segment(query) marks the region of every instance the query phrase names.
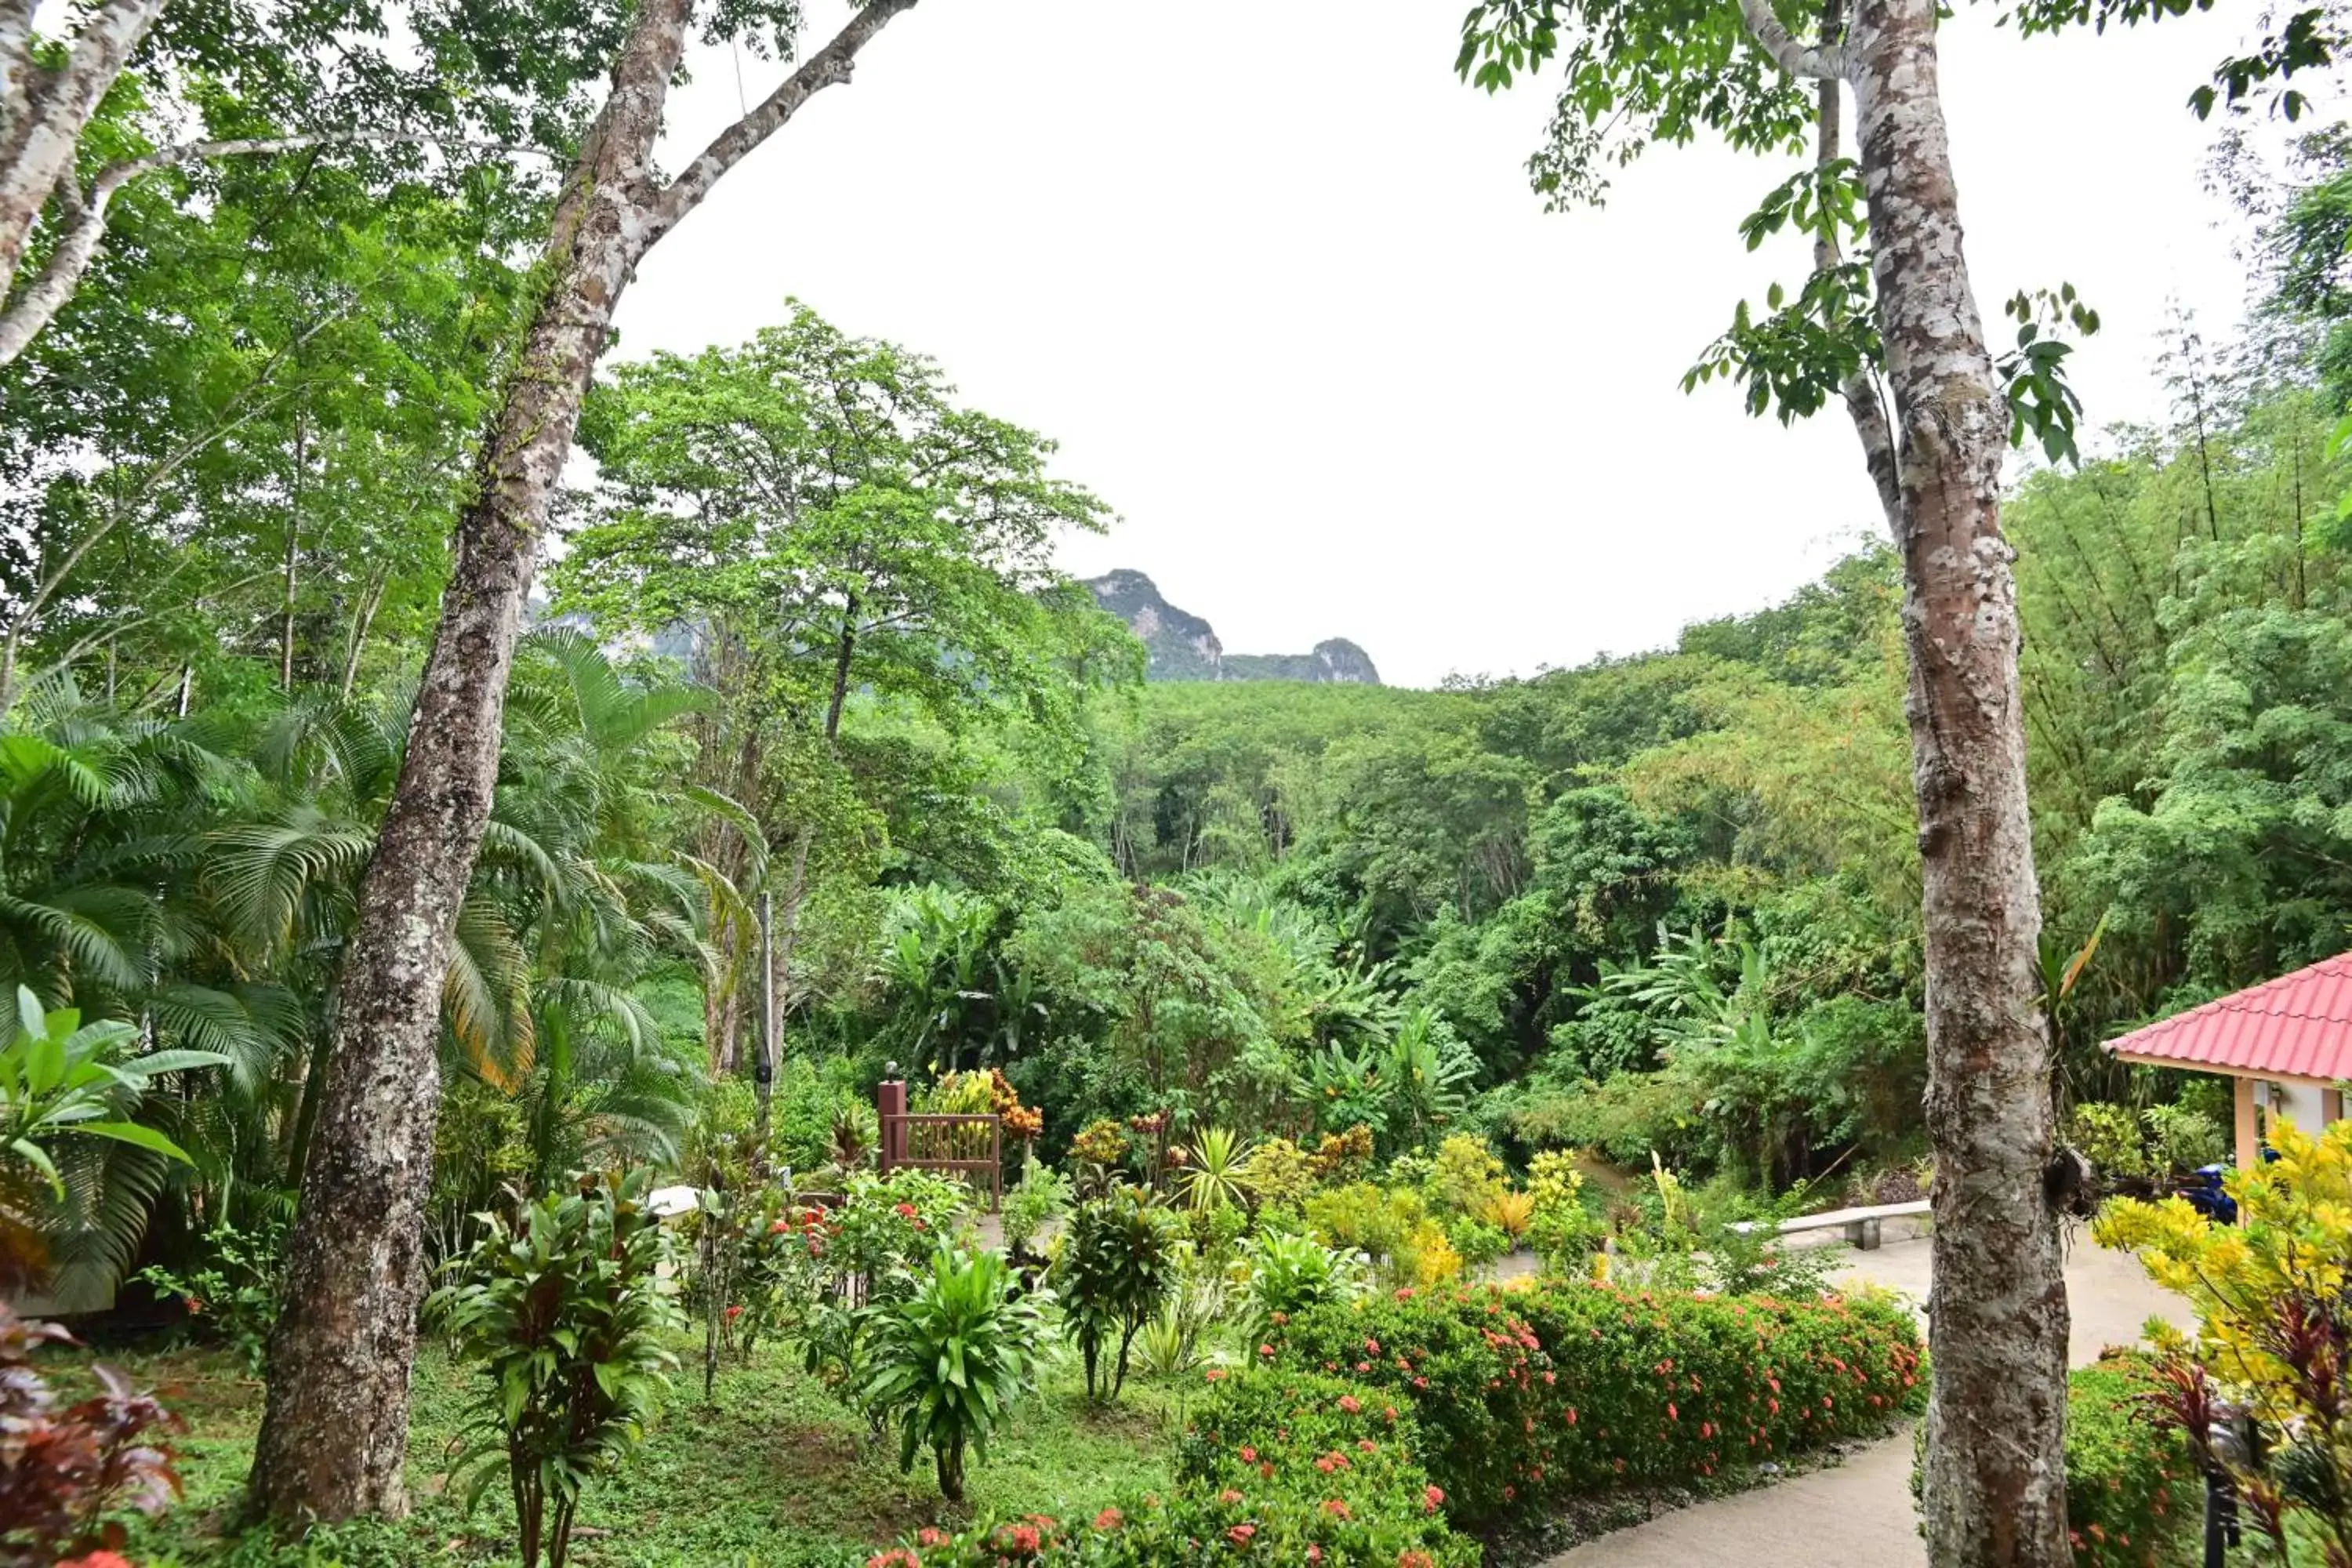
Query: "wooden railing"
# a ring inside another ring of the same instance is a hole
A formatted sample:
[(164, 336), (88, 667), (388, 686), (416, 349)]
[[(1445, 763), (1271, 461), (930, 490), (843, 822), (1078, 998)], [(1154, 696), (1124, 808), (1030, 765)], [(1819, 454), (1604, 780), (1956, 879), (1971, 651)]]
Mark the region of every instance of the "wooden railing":
[(1002, 1167), (1002, 1121), (995, 1114), (926, 1114), (886, 1111), (881, 1115), (877, 1169), (885, 1174), (897, 1168), (922, 1169), (966, 1176), (976, 1188), (985, 1186), (992, 1213), (1001, 1202)]

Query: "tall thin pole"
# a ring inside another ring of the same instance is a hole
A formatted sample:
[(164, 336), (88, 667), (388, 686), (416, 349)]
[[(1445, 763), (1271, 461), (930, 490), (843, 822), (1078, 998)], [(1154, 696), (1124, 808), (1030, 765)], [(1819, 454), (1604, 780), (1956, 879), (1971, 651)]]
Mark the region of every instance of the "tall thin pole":
[(761, 937), (762, 994), (762, 1026), (760, 1054), (755, 1066), (756, 1125), (763, 1135), (769, 1128), (772, 1087), (776, 1060), (776, 1024), (772, 944), (772, 892), (763, 892), (761, 917)]

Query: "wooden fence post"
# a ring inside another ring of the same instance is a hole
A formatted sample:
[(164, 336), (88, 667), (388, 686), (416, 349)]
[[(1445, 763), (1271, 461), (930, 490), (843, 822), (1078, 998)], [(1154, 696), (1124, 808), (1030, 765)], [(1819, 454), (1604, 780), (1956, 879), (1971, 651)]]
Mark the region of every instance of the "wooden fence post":
[(901, 1157), (906, 1132), (907, 1087), (903, 1079), (892, 1078), (879, 1081), (876, 1092), (878, 1137), (877, 1162), (878, 1173), (887, 1176)]

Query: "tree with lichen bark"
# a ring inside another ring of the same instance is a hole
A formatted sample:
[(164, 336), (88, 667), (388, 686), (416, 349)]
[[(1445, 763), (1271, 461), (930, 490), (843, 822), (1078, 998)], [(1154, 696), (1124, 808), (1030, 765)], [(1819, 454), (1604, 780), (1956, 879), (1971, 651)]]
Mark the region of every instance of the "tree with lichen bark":
[[(1767, 0), (1482, 0), (1466, 19), (1459, 68), (1490, 91), (1558, 57), (1568, 77), (1548, 145), (1530, 164), (1538, 187), (1559, 204), (1601, 199), (1609, 166), (1627, 162), (1654, 138), (1680, 142), (1710, 129), (1741, 150), (1802, 160), (1742, 226), (1751, 247), (1786, 228), (1811, 238), (1813, 268), (1799, 290), (1773, 289), (1760, 313), (1742, 304), (1729, 332), (1705, 352), (1685, 384), (1727, 377), (1745, 385), (1749, 410), (1790, 419), (1843, 403), (1904, 566), (1910, 726), (1927, 964), (1928, 1125), (1937, 1161), (1931, 1321), (1934, 1373), (1925, 1493), (1929, 1558), (1937, 1564), (2068, 1564), (2063, 1445), (2067, 1310), (2061, 1264), (2061, 1205), (2070, 1159), (2056, 1145), (2037, 954), (2040, 909), (2027, 803), (2016, 594), (1999, 515), (2006, 449), (2030, 435), (2054, 458), (2071, 455), (2076, 405), (2064, 383), (2063, 328), (2095, 331), (2096, 318), (2069, 289), (2015, 296), (2018, 346), (1997, 360), (1986, 339), (1967, 267), (1940, 96), (1935, 0), (1831, 0), (1791, 19)], [(1854, 157), (1841, 145), (1847, 97), (1857, 130)], [(2026, 25), (2061, 26), (2063, 5)], [(2139, 0), (2102, 8), (2126, 20)]]
[[(614, 309), (645, 256), (705, 199), (719, 180), (824, 89), (846, 81), (858, 54), (916, 0), (868, 0), (835, 36), (667, 182), (652, 161), (697, 8), (691, 0), (646, 0), (629, 19), (613, 58), (608, 97), (582, 138), (540, 261), (539, 292), (501, 402), (485, 431), (471, 498), (460, 512), (440, 623), (424, 669), (402, 771), (360, 894), (356, 923), (345, 957), (317, 1133), (302, 1177), (283, 1310), (270, 1346), (268, 1394), (249, 1485), (257, 1509), (277, 1518), (330, 1520), (404, 1510), (410, 1373), (425, 1279), (422, 1220), (439, 1097), (436, 1054), (437, 1001), (453, 928), (492, 803), (505, 695), (535, 557), (596, 362), (610, 339)], [(700, 21), (720, 37), (764, 26), (787, 43), (798, 13), (790, 5), (718, 6)]]

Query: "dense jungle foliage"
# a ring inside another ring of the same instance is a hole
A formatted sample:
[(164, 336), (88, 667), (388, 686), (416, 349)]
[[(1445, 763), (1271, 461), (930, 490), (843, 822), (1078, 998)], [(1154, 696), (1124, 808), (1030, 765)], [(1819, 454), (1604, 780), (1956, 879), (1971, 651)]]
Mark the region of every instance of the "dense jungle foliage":
[[(610, 360), (599, 372), (504, 705), (494, 801), (439, 994), (437, 1135), (422, 1252), (436, 1270), (409, 1461), (447, 1476), (408, 1523), (362, 1523), (318, 1550), (400, 1563), (447, 1552), (596, 1562), (738, 1561), (804, 1531), (807, 1563), (984, 1560), (1158, 1563), (1177, 1549), (1433, 1568), (1477, 1559), (1464, 1529), (1629, 1487), (1703, 1488), (1778, 1455), (1878, 1436), (1922, 1399), (1915, 1319), (1748, 1223), (1925, 1191), (1926, 971), (1899, 561), (1868, 536), (1785, 603), (1685, 627), (1670, 647), (1426, 690), (1275, 681), (1145, 684), (1142, 645), (1056, 564), (1060, 542), (1114, 521), (1039, 433), (972, 407), (932, 360), (785, 300), (739, 345)], [(47, 1469), (6, 1458), (0, 1563), (228, 1560), (302, 1173), (313, 1169), (362, 886), (400, 777), (478, 440), (545, 280), (520, 263), (551, 214), (551, 184), (409, 147), (160, 166), (120, 193), (82, 287), (0, 369), (0, 1292), (175, 1337), (132, 1364), (194, 1385), (194, 1436), (111, 1370), (85, 1404), (54, 1396), (61, 1333), (0, 1306), (1, 1417), (45, 1434)], [(2096, 1047), (2118, 1030), (2344, 950), (2352, 931), (2352, 501), (2343, 456), (2352, 385), (2352, 142), (2326, 131), (2301, 142), (2294, 183), (2249, 199), (2262, 300), (2238, 342), (2171, 332), (2172, 417), (2024, 471), (2002, 512), (2018, 556), (2045, 995), (2071, 1136), (2105, 1172), (2151, 1184), (2222, 1152), (2216, 1086), (2117, 1067)], [(436, 14), (465, 92), (425, 91), (371, 53), (383, 19), (328, 9), (316, 23), (352, 52), (351, 92), (468, 134), (565, 146), (611, 39), (579, 37), (537, 65)], [(247, 131), (326, 87), (193, 24), (158, 36), (152, 80), (211, 132)], [(998, 1117), (1005, 1203), (988, 1238), (963, 1184), (877, 1161), (877, 1084), (898, 1076), (918, 1113)], [(816, 1512), (793, 1516), (750, 1470), (712, 1510), (590, 1482), (634, 1467), (692, 1486), (765, 1423), (792, 1436)], [(2118, 1436), (2069, 1460), (2105, 1477), (2126, 1443), (2179, 1456), (2123, 1413), (2138, 1364), (2076, 1394)], [(149, 152), (165, 117), (123, 84), (83, 132), (91, 158)], [(121, 1515), (178, 1496), (184, 1464), (201, 1504), (130, 1537)], [(709, 1428), (658, 1420), (697, 1357)], [(2166, 1516), (2164, 1484), (2112, 1512)], [(753, 5), (712, 37), (786, 21)]]
[[(788, 1159), (810, 1169), (890, 1062), (920, 1075), (998, 1067), (1045, 1121), (1049, 1159), (1091, 1121), (1169, 1111), (1180, 1128), (1251, 1125), (1302, 1140), (1369, 1125), (1383, 1158), (1467, 1127), (1513, 1155), (1571, 1147), (1776, 1188), (1897, 1172), (1921, 1155), (1920, 945), (1895, 563), (1866, 542), (1783, 605), (1685, 628), (1672, 649), (1430, 691), (1278, 683), (1141, 685), (1136, 643), (1049, 563), (1055, 530), (1102, 526), (1104, 503), (1047, 471), (1050, 442), (966, 407), (919, 354), (842, 334), (800, 307), (743, 348), (618, 364), (593, 399), (583, 439), (597, 458), (516, 679), (496, 813), (445, 993), (444, 1244), (508, 1182), (531, 1189), (585, 1160), (677, 1156), (698, 1115), (746, 1121), (760, 1026), (759, 909), (768, 905), (782, 1020), (776, 1110)], [(66, 584), (12, 605), (0, 984), (229, 1060), (194, 1090), (145, 1101), (191, 1163), (124, 1143), (73, 1149), (66, 1209), (42, 1220), (60, 1262), (112, 1274), (217, 1225), (281, 1221), (307, 1140), (340, 942), (397, 761), (440, 530), (404, 487), (456, 460), (461, 421), (373, 428), (405, 399), (323, 423), (309, 391), (240, 405), (267, 293), (245, 299), (223, 360), (193, 341), (105, 391), (119, 449), (10, 424), (19, 549), (79, 538)], [(2007, 512), (2020, 557), (2046, 968), (2070, 1095), (2147, 1104), (2182, 1090), (2122, 1078), (2093, 1047), (2117, 1028), (2334, 952), (2352, 924), (2344, 781), (2352, 768), (2335, 406), (2334, 175), (2305, 188), (2265, 229), (2280, 282), (2250, 342), (2217, 349), (2179, 325), (2173, 426), (2113, 432), (2102, 456), (2028, 477)], [(437, 384), (481, 374), (461, 344), (375, 336), (367, 343)], [(318, 326), (272, 315), (289, 342), (257, 374), (322, 350)], [(351, 253), (327, 249), (291, 296), (331, 292)], [(131, 247), (108, 262), (158, 289), (163, 263)], [(16, 382), (61, 374), (39, 346)]]

